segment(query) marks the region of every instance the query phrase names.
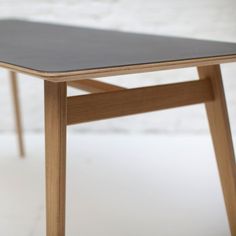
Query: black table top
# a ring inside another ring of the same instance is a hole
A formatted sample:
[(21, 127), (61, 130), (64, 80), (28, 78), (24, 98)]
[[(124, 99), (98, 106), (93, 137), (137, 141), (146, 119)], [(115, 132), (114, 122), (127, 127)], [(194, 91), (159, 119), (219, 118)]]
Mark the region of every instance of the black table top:
[(230, 43), (191, 39), (131, 33), (84, 28), (42, 23), (38, 23), (20, 20), (0, 20), (0, 62), (41, 72), (52, 73), (68, 72), (85, 70), (146, 64), (187, 60), (202, 58), (236, 55), (236, 43)]

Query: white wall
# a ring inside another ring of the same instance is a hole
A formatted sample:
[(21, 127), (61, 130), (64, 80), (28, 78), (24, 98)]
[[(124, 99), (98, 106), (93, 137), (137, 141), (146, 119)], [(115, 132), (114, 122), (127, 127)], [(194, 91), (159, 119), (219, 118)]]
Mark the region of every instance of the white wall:
[[(25, 18), (34, 20), (58, 22), (78, 25), (117, 29), (129, 31), (146, 32), (156, 34), (161, 34), (220, 40), (231, 41), (236, 42), (236, 0), (230, 0), (145, 0), (39, 0), (0, 0), (0, 18), (6, 18), (11, 17)], [(72, 128), (74, 130), (104, 132), (123, 132), (127, 131), (134, 132), (207, 132), (207, 123), (205, 118), (203, 106), (199, 105), (190, 107), (131, 117), (80, 125)], [(20, 89), (25, 130), (32, 131), (42, 131), (43, 127), (43, 82), (25, 75), (20, 75)], [(175, 81), (184, 79), (186, 80), (196, 78), (196, 71), (193, 69), (178, 70), (163, 72), (149, 73), (138, 75), (126, 76), (106, 79), (128, 87), (137, 87), (141, 85), (147, 85)], [(0, 131), (12, 131), (14, 127), (9, 82), (6, 77), (6, 71), (1, 70), (0, 75)], [(227, 97), (233, 130), (236, 131), (236, 94), (236, 64), (228, 64), (222, 66)]]

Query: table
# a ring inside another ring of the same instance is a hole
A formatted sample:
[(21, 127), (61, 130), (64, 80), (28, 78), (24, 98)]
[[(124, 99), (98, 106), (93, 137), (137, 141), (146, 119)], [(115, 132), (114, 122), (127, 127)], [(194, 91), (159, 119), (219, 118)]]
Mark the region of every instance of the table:
[[(205, 104), (223, 192), (232, 236), (236, 236), (236, 177), (234, 152), (221, 74), (220, 63), (236, 62), (236, 43), (230, 43), (142, 34), (102, 30), (25, 21), (21, 20), (8, 19), (0, 21), (0, 67), (10, 70), (13, 76), (17, 73), (24, 73), (44, 80), (45, 114), (46, 172), (46, 206), (47, 236), (65, 236), (65, 228), (66, 166), (66, 130), (68, 125), (105, 119), (200, 103)], [(185, 82), (129, 89), (94, 80), (101, 77), (181, 68), (196, 67), (199, 75), (199, 79)], [(67, 96), (67, 85), (79, 88), (89, 92), (89, 94), (78, 96)]]

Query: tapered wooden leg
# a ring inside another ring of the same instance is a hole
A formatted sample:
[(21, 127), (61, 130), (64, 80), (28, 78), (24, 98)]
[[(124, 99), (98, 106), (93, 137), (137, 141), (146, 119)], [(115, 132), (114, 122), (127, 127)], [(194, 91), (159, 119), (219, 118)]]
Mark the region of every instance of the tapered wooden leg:
[(219, 173), (223, 190), (227, 213), (231, 231), (231, 236), (236, 236), (236, 169), (234, 152), (227, 110), (222, 80), (220, 67), (219, 65), (207, 66), (198, 68), (200, 79), (210, 78), (212, 83), (215, 98), (214, 100), (206, 103), (206, 109), (207, 113), (213, 142), (217, 161)]
[(65, 236), (65, 206), (66, 184), (66, 115), (66, 83), (54, 83), (45, 81), (45, 133), (46, 155), (46, 202), (47, 236)]
[(24, 149), (23, 136), (22, 127), (21, 116), (19, 100), (18, 89), (16, 77), (16, 73), (14, 72), (10, 72), (10, 76), (12, 91), (14, 107), (15, 117), (16, 130), (18, 138), (19, 152), (21, 157), (24, 157), (25, 153)]

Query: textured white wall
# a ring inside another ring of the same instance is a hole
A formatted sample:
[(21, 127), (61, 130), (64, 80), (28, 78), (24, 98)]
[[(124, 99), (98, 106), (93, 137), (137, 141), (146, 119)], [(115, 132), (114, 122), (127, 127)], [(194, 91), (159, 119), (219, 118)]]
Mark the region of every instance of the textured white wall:
[[(145, 0), (39, 0), (0, 0), (0, 18), (7, 18), (11, 17), (18, 18), (25, 18), (33, 20), (48, 21), (103, 28), (119, 29), (120, 30), (192, 37), (236, 42), (236, 0), (230, 0)], [(205, 118), (203, 105), (189, 107), (131, 117), (98, 122), (76, 126), (72, 128), (74, 130), (104, 132), (123, 132), (127, 131), (134, 132), (205, 132), (207, 129), (207, 123)], [(20, 75), (20, 91), (21, 95), (24, 124), (25, 129), (29, 131), (42, 131), (43, 127), (43, 82), (25, 75)], [(194, 68), (190, 69), (178, 70), (109, 78), (104, 79), (129, 87), (137, 87), (141, 85), (148, 85), (167, 82), (192, 79), (196, 78), (196, 72)], [(0, 74), (0, 131), (11, 131), (14, 127), (9, 83), (6, 71), (2, 70)], [(236, 115), (236, 64), (228, 64), (222, 66), (229, 109), (233, 130), (236, 131), (236, 121), (234, 118)]]

